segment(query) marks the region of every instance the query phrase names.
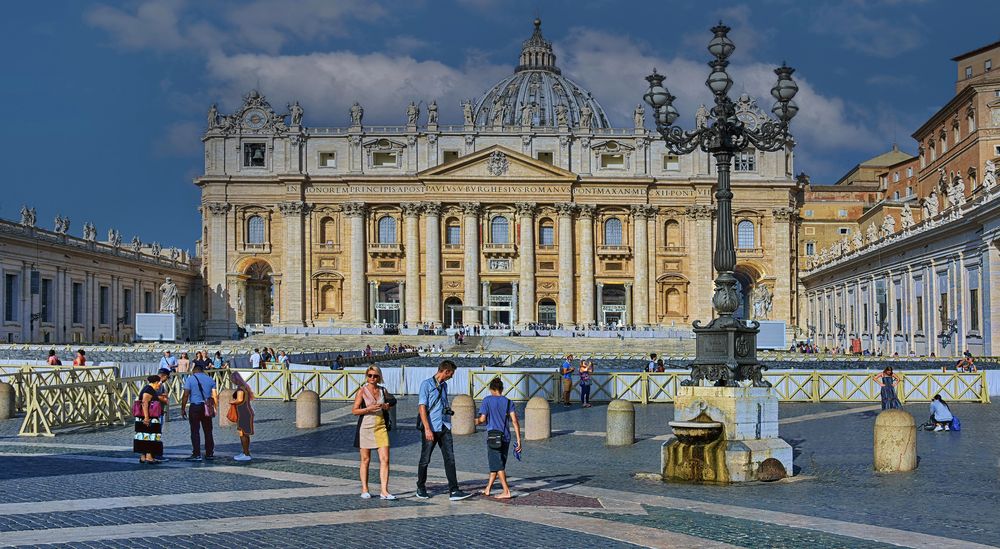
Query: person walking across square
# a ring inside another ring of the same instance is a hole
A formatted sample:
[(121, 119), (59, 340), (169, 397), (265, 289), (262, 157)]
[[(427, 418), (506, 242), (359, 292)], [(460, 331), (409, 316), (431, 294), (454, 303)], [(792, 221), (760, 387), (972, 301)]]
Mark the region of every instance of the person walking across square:
[(521, 436), (519, 423), (513, 402), (503, 395), (503, 381), (498, 377), (491, 380), (489, 385), (490, 395), (482, 400), (476, 421), (476, 425), (487, 424), (487, 455), (490, 472), (489, 479), (482, 495), (489, 496), (496, 479), (499, 478), (503, 491), (496, 499), (508, 499), (512, 497), (507, 480), (505, 469), (511, 438), (510, 425), (513, 425), (516, 440), (515, 452), (521, 452)]
[(440, 446), (450, 494), (449, 499), (453, 501), (463, 500), (471, 496), (459, 489), (456, 472), (451, 427), (451, 417), (454, 413), (450, 407), (447, 390), (447, 381), (453, 377), (457, 366), (449, 360), (445, 360), (440, 363), (437, 374), (423, 381), (420, 387), (418, 400), (419, 430), (422, 434), (421, 455), (419, 459), (416, 498), (427, 499), (431, 496), (426, 489), (427, 472), (434, 447)]
[[(193, 461), (202, 461), (200, 434), (203, 429), (205, 437), (205, 459), (210, 460), (214, 459), (214, 440), (212, 432), (212, 421), (218, 401), (218, 395), (215, 381), (209, 376), (204, 373), (204, 369), (200, 366), (195, 366), (194, 371), (184, 382), (181, 403), (181, 416), (188, 419), (191, 431), (192, 453), (188, 460)], [(189, 415), (187, 405), (190, 400), (191, 405)]]

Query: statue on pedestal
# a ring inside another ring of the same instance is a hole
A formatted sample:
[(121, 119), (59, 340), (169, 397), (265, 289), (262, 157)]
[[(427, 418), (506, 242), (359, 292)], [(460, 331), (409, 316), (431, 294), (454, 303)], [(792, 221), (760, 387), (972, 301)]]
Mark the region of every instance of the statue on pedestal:
[(860, 230), (854, 231), (853, 242), (853, 247), (856, 251), (861, 249), (864, 244), (862, 234)]
[(132, 251), (138, 255), (141, 251), (142, 247), (142, 243), (138, 236), (134, 236), (130, 244)]
[(363, 117), (364, 111), (361, 105), (356, 101), (350, 108), (350, 113), (352, 124), (352, 126), (361, 126)]
[(896, 223), (894, 218), (891, 214), (886, 214), (882, 226), (883, 236), (888, 237), (892, 235), (895, 231), (895, 227)]
[(915, 223), (912, 210), (907, 202), (904, 206), (901, 213), (901, 226), (904, 231), (914, 226)]
[(159, 289), (161, 293), (160, 302), (160, 307), (159, 312), (164, 313), (179, 314), (179, 299), (178, 290), (176, 284), (172, 281), (171, 277), (166, 277), (165, 282), (161, 285)]
[(753, 292), (753, 303), (754, 319), (759, 320), (767, 320), (772, 307), (773, 296), (766, 286), (762, 284), (755, 284)]
[(96, 241), (96, 228), (91, 222), (86, 222), (83, 227), (83, 238), (88, 241)]
[(219, 114), (217, 109), (217, 105), (213, 103), (210, 108), (207, 115), (207, 129), (210, 130), (215, 129), (218, 125), (219, 118)]
[(411, 101), (406, 110), (407, 122), (407, 126), (415, 126), (419, 115), (419, 109), (414, 102)]
[(463, 115), (464, 125), (473, 125), (473, 106), (471, 101), (467, 100), (462, 102)]
[(567, 113), (567, 109), (566, 105), (562, 104), (557, 104), (555, 110), (557, 121), (558, 126), (568, 126), (569, 124)]
[(984, 166), (984, 174), (982, 180), (982, 187), (989, 190), (997, 185), (996, 164), (991, 160), (987, 159)]
[(957, 174), (951, 185), (947, 188), (947, 196), (950, 208), (961, 207), (966, 203), (964, 182), (960, 174)]
[(162, 246), (157, 242), (153, 242), (151, 246), (151, 251), (154, 256), (159, 257), (162, 250)]
[(695, 117), (695, 124), (696, 128), (704, 128), (708, 126), (709, 111), (703, 103), (696, 112)]
[(644, 120), (645, 110), (642, 104), (638, 104), (635, 109), (633, 113), (633, 120), (635, 129), (640, 129), (644, 128)]
[(593, 115), (593, 111), (586, 103), (581, 107), (580, 124), (581, 129), (590, 129), (592, 122)]
[(868, 225), (866, 233), (868, 242), (869, 244), (873, 244), (878, 240), (878, 236), (877, 229), (874, 223)]
[(533, 121), (534, 107), (533, 103), (522, 103), (521, 112), (521, 125), (527, 127), (531, 126)]
[(936, 191), (932, 190), (928, 197), (923, 202), (923, 206), (925, 213), (925, 219), (929, 219), (935, 217), (938, 213), (939, 208), (938, 197)]
[(436, 101), (432, 101), (428, 106), (427, 110), (428, 112), (428, 119), (427, 121), (428, 125), (434, 125), (438, 124), (438, 107)]
[(30, 227), (35, 227), (36, 223), (36, 211), (34, 207), (30, 208), (30, 209), (26, 206), (22, 206), (20, 211), (21, 217), (20, 223), (25, 226)]
[(291, 119), (291, 124), (294, 126), (300, 126), (301, 124), (304, 111), (300, 105), (297, 100), (294, 104), (288, 105), (290, 113)]

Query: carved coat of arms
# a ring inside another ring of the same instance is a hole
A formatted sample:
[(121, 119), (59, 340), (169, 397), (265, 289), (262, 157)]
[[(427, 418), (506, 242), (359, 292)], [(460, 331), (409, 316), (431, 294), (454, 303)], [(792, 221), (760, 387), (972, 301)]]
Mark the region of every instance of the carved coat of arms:
[(490, 174), (494, 176), (500, 176), (507, 173), (509, 166), (509, 162), (507, 157), (502, 151), (494, 151), (490, 156), (488, 160), (487, 169)]

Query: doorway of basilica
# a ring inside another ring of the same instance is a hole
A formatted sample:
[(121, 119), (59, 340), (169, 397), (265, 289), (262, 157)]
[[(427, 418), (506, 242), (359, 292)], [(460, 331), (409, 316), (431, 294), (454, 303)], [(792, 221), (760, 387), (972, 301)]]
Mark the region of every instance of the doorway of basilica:
[(739, 305), (733, 316), (737, 319), (744, 320), (749, 320), (753, 311), (752, 307), (751, 298), (754, 281), (744, 272), (737, 270), (733, 273), (737, 281), (736, 289), (739, 300)]
[(462, 306), (462, 300), (454, 296), (446, 298), (443, 305), (444, 309), (444, 316), (445, 322), (449, 324), (449, 327), (455, 327), (463, 324), (462, 310), (456, 308)]
[(398, 325), (400, 322), (400, 284), (395, 282), (383, 282), (378, 284), (377, 289), (377, 298), (374, 305), (375, 311), (375, 323), (385, 325)]
[(625, 286), (617, 284), (604, 284), (599, 295), (599, 323), (607, 327), (628, 325), (627, 300)]
[(246, 278), (245, 282), (246, 296), (243, 313), (246, 324), (251, 325), (270, 325), (271, 321), (273, 305), (273, 291), (272, 270), (269, 264), (263, 261), (255, 261), (248, 266), (244, 272)]
[(512, 326), (512, 312), (514, 304), (512, 284), (506, 282), (490, 283), (487, 306), (488, 304), (486, 323), (491, 326), (495, 325)]

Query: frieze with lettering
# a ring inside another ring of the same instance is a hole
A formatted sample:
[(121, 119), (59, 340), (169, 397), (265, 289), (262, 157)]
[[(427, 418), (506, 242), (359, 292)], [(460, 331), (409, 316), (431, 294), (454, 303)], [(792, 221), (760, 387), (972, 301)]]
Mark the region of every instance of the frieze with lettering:
[(646, 187), (641, 187), (607, 186), (605, 187), (580, 187), (575, 190), (575, 194), (580, 195), (615, 196), (627, 196), (646, 197)]

